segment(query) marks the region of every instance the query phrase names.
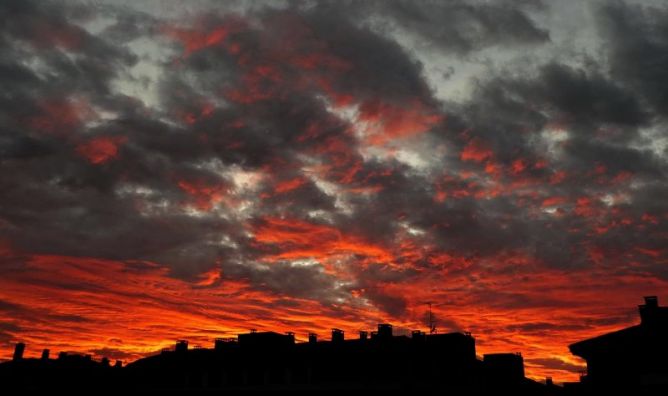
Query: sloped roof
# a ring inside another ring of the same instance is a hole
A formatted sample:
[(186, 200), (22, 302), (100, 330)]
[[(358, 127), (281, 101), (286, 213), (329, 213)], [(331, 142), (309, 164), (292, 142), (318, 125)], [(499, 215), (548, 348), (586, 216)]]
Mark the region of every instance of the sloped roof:
[(592, 354), (609, 354), (636, 351), (649, 347), (661, 336), (660, 328), (641, 325), (636, 325), (623, 329), (608, 333), (572, 344), (569, 347), (570, 351), (575, 355), (588, 359)]

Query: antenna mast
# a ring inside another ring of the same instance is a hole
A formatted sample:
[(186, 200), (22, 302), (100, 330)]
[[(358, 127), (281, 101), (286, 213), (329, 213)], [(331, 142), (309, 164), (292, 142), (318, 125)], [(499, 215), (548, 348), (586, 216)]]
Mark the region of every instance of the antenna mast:
[(432, 313), (432, 303), (430, 300), (428, 303), (427, 301), (428, 309), (428, 318), (429, 334), (435, 334), (436, 332), (436, 328), (435, 319)]

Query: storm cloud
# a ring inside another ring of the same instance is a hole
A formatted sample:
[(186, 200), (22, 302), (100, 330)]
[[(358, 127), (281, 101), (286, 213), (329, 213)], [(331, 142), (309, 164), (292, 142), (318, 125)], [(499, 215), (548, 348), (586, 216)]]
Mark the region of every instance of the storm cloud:
[[(576, 38), (565, 21), (577, 4), (540, 2), (396, 1), (249, 3), (196, 2), (188, 5), (147, 1), (138, 3), (25, 1), (0, 4), (0, 256), (4, 287), (0, 307), (14, 318), (0, 323), (0, 345), (6, 350), (12, 340), (35, 334), (35, 344), (50, 336), (77, 337), (72, 326), (89, 341), (106, 324), (96, 319), (96, 302), (90, 299), (82, 310), (59, 311), (57, 299), (76, 305), (70, 291), (99, 297), (101, 316), (119, 314), (104, 298), (134, 306), (150, 302), (151, 312), (136, 308), (136, 320), (154, 331), (156, 345), (179, 333), (209, 339), (216, 327), (239, 329), (242, 321), (326, 332), (327, 326), (355, 329), (383, 319), (405, 327), (424, 327), (425, 302), (432, 301), (443, 330), (471, 330), (487, 351), (517, 347), (503, 340), (532, 328), (527, 363), (530, 374), (572, 378), (580, 365), (553, 337), (574, 341), (598, 331), (605, 317), (616, 317), (613, 327), (633, 320), (626, 310), (642, 295), (666, 291), (668, 201), (666, 116), (668, 109), (668, 9), (665, 5), (591, 1), (578, 16), (585, 33)], [(126, 358), (138, 358), (152, 339), (145, 335), (111, 332), (90, 351)], [(168, 331), (162, 316), (180, 310), (178, 294), (194, 310), (188, 325)], [(39, 323), (30, 324), (38, 315), (22, 289), (57, 298)], [(129, 283), (117, 292), (106, 279)], [(55, 331), (45, 330), (44, 320), (61, 323)]]

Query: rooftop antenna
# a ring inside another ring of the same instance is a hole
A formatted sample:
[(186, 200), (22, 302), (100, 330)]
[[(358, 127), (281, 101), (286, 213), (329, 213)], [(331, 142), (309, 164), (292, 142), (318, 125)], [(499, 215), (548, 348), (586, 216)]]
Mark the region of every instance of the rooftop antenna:
[(434, 334), (437, 332), (436, 327), (435, 318), (432, 312), (432, 303), (433, 302), (429, 301), (426, 303), (428, 306), (428, 315), (427, 322), (429, 329), (429, 334)]

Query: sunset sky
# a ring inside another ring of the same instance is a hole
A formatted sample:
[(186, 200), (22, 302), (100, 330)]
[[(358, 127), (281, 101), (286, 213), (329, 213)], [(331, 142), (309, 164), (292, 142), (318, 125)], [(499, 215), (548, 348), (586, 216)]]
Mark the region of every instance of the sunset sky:
[(348, 338), (388, 321), (399, 334), (426, 327), (427, 302), (432, 302), (438, 332), (471, 331), (479, 353), (522, 352), (528, 377), (577, 382), (585, 363), (569, 353), (567, 344), (638, 322), (637, 306), (646, 294), (668, 303), (668, 9), (665, 1), (413, 1), (31, 1), (3, 1), (0, 5), (0, 361), (10, 358), (15, 341), (27, 343), (27, 357), (38, 356), (44, 347), (131, 361), (170, 346), (180, 337), (208, 348), (216, 337), (231, 337), (251, 329), (295, 332), (300, 341), (313, 331), (328, 340), (331, 327), (344, 329)]

